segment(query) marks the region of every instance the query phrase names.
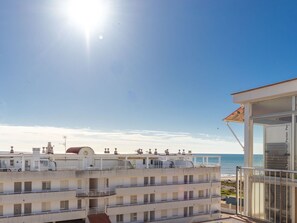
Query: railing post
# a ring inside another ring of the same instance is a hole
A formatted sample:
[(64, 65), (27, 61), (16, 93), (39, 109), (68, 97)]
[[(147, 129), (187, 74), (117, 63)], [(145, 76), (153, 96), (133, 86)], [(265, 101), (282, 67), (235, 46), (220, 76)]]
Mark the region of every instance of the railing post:
[(239, 187), (238, 176), (239, 166), (236, 166), (236, 215), (238, 215), (238, 210), (239, 196)]

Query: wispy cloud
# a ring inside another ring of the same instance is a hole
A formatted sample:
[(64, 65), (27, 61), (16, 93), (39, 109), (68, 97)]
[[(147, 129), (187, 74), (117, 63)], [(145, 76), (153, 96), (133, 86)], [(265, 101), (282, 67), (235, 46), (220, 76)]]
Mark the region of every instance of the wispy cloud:
[(118, 130), (109, 132), (85, 128), (80, 129), (51, 127), (33, 126), (22, 126), (0, 125), (0, 146), (1, 150), (9, 150), (10, 145), (14, 146), (16, 151), (30, 151), (34, 147), (41, 147), (46, 146), (47, 142), (51, 141), (55, 145), (54, 149), (56, 153), (60, 153), (64, 152), (63, 142), (64, 142), (63, 136), (67, 136), (67, 147), (74, 146), (90, 146), (98, 153), (103, 153), (104, 148), (110, 148), (112, 152), (114, 148), (118, 148), (120, 153), (134, 152), (136, 149), (141, 148), (146, 152), (149, 148), (153, 149), (157, 147), (159, 152), (164, 152), (165, 149), (169, 149), (172, 152), (176, 152), (180, 149), (191, 150), (195, 153), (242, 153), (242, 150), (235, 140), (230, 140), (230, 138), (223, 138), (202, 133), (196, 134), (192, 134), (184, 132), (170, 132), (162, 131), (140, 130)]

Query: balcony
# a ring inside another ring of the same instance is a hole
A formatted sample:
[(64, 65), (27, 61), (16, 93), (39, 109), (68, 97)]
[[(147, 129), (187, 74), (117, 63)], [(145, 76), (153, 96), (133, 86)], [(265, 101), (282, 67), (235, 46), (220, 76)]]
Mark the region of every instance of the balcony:
[(172, 192), (176, 190), (177, 186), (183, 186), (184, 190), (188, 190), (201, 189), (215, 187), (220, 187), (221, 183), (219, 180), (215, 180), (211, 181), (203, 181), (183, 183), (183, 182), (174, 183), (160, 184), (135, 185), (133, 186), (129, 185), (119, 186), (115, 188), (115, 194), (128, 195), (132, 193), (130, 192), (143, 194), (145, 189), (145, 193), (154, 193), (154, 191), (162, 192), (163, 191), (172, 191)]
[(154, 202), (146, 203), (141, 203), (114, 205), (107, 205), (106, 208), (106, 213), (109, 215), (115, 215), (119, 213), (131, 213), (131, 209), (136, 212), (142, 212), (144, 209), (148, 211), (151, 211), (159, 209), (168, 209), (168, 205), (172, 208), (178, 208), (188, 206), (193, 206), (198, 203), (203, 202), (204, 204), (219, 203), (220, 201), (220, 196), (218, 195), (214, 195), (210, 197), (195, 198), (186, 200), (182, 199), (178, 200), (171, 200)]
[(0, 193), (0, 198), (4, 203), (8, 202), (9, 203), (18, 203), (20, 200), (20, 194), (23, 200), (24, 199), (29, 202), (33, 202), (43, 200), (56, 200), (61, 198), (62, 197), (66, 199), (71, 199), (76, 196), (76, 190), (71, 189), (67, 190), (62, 190), (58, 189), (56, 190), (34, 190), (30, 191), (14, 192), (8, 192)]
[(98, 190), (94, 189), (88, 190), (90, 191), (82, 190), (77, 190), (76, 193), (76, 197), (102, 197), (111, 196), (116, 194), (115, 190), (113, 189), (107, 188), (109, 189)]
[(24, 214), (24, 213), (17, 215), (12, 214), (8, 215), (0, 216), (0, 223), (8, 222), (30, 222), (28, 221), (35, 222), (51, 222), (56, 221), (69, 220), (85, 218), (85, 209), (70, 209), (68, 210), (54, 210), (46, 212), (35, 212), (28, 214)]
[(296, 210), (293, 205), (296, 200), (293, 194), (297, 185), (297, 171), (292, 171), (272, 169), (268, 169), (249, 167), (238, 167), (236, 175), (237, 175), (237, 201), (236, 212), (239, 214), (256, 219), (260, 221), (277, 222), (292, 222), (292, 212)]
[(221, 157), (219, 156), (215, 156), (209, 155), (205, 156), (199, 155), (195, 155), (193, 158), (193, 162), (196, 168), (197, 167), (213, 167), (220, 166), (221, 164)]

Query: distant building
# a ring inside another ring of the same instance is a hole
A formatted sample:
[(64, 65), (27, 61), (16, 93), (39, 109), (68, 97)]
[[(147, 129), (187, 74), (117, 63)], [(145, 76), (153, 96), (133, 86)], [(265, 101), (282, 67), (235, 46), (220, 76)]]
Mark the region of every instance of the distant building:
[(114, 223), (125, 222), (196, 222), (219, 218), (220, 214), (220, 157), (216, 164), (210, 164), (207, 157), (203, 157), (200, 163), (195, 162), (200, 158), (190, 154), (175, 154), (165, 155), (143, 154), (142, 150), (136, 154), (119, 154), (117, 150), (114, 155), (106, 148), (104, 154), (95, 154), (93, 149), (89, 147), (73, 147), (68, 149), (66, 154), (54, 154), (53, 148), (50, 143), (47, 148), (41, 154), (39, 148), (34, 148), (32, 153), (0, 152), (0, 223), (20, 223), (63, 222), (110, 222)]

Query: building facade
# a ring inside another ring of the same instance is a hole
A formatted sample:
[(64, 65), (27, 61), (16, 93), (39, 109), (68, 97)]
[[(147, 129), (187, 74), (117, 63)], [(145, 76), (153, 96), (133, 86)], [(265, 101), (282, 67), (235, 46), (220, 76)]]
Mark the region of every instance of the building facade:
[[(49, 145), (43, 154), (38, 148), (33, 149), (33, 153), (28, 154), (13, 152), (0, 154), (0, 222), (6, 223), (63, 222), (95, 222), (95, 219), (104, 216), (113, 223), (122, 222), (196, 222), (218, 218), (220, 214), (220, 164), (219, 157), (197, 157), (191, 154), (143, 154), (141, 150), (136, 154), (111, 154), (106, 149), (104, 154), (97, 154), (89, 147), (83, 147), (69, 148), (66, 154), (53, 154), (52, 147)], [(217, 163), (209, 163), (215, 159)]]

